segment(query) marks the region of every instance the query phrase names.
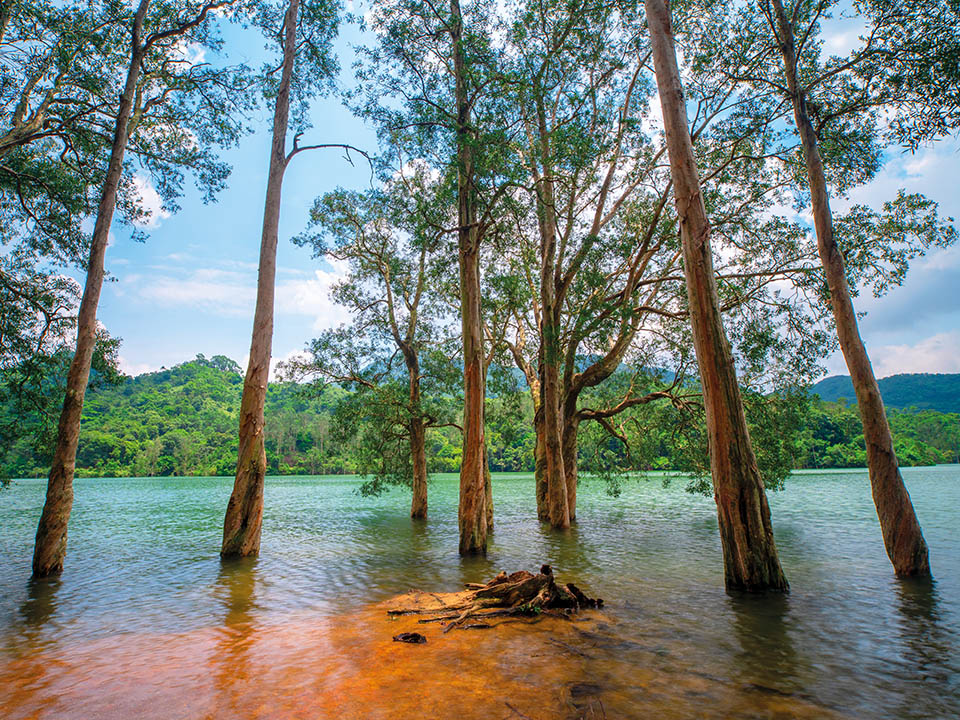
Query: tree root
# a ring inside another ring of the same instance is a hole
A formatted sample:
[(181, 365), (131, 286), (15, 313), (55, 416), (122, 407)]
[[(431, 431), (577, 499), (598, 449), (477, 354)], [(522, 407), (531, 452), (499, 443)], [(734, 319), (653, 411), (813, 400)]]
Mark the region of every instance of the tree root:
[[(428, 593), (414, 590), (388, 601), (386, 610), (390, 616), (421, 614), (431, 616), (419, 619), (419, 623), (448, 622), (443, 629), (444, 634), (453, 629), (483, 628), (491, 626), (482, 621), (492, 617), (521, 616), (534, 617), (546, 614), (565, 618), (583, 608), (599, 608), (603, 606), (603, 600), (588, 597), (572, 583), (561, 586), (557, 585), (550, 565), (544, 565), (538, 574), (520, 571), (508, 575), (502, 572), (486, 584), (468, 583), (464, 591), (453, 593)], [(465, 623), (472, 618), (480, 622)]]

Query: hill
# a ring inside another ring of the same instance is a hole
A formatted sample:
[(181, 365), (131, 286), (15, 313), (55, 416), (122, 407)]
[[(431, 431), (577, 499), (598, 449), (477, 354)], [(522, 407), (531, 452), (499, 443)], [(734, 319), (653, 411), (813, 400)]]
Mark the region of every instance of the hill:
[[(910, 409), (929, 409), (945, 413), (960, 413), (960, 374), (924, 374), (903, 374), (893, 375), (879, 380), (879, 386), (885, 405), (889, 408)], [(856, 402), (854, 390), (849, 376), (831, 376), (817, 383), (811, 388), (811, 392), (820, 396), (825, 401), (834, 402), (843, 397), (851, 404)]]

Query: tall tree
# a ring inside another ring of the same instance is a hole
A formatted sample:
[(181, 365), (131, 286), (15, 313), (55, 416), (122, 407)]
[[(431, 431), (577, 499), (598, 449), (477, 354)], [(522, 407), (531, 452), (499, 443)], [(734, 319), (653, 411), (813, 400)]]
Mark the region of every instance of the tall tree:
[(502, 145), (491, 139), (504, 132), (493, 107), (498, 103), (492, 66), (497, 62), (490, 41), (491, 9), (488, 3), (472, 3), (464, 8), (455, 0), (446, 6), (418, 0), (398, 0), (377, 5), (369, 24), (380, 41), (375, 48), (365, 50), (359, 77), (363, 103), (359, 109), (376, 121), (384, 147), (401, 149), (406, 157), (419, 158), (443, 180), (449, 210), (445, 225), (449, 237), (455, 237), (458, 260), (457, 296), (461, 320), (464, 395), (463, 446), (459, 516), (459, 547), (462, 555), (486, 552), (487, 519), (484, 462), (484, 340), (480, 285), (482, 270), (479, 258), (484, 238), (494, 219), (492, 208), (498, 199), (497, 182), (502, 166), (492, 159)]
[(830, 207), (830, 192), (841, 194), (873, 177), (883, 164), (883, 145), (898, 141), (912, 148), (957, 126), (960, 116), (958, 11), (955, 4), (940, 1), (907, 4), (873, 0), (855, 4), (854, 11), (865, 27), (859, 44), (844, 57), (825, 57), (822, 40), (825, 25), (841, 5), (833, 0), (784, 4), (778, 0), (767, 0), (746, 6), (713, 6), (720, 13), (711, 24), (729, 28), (724, 45), (714, 48), (726, 76), (742, 83), (740, 93), (755, 103), (781, 107), (792, 116), (795, 133), (786, 134), (780, 158), (796, 179), (793, 184), (802, 203), (809, 193), (819, 258), (825, 280), (824, 305), (831, 310), (837, 336), (853, 381), (867, 439), (867, 460), (875, 502), (887, 552), (898, 576), (929, 574), (927, 551), (916, 516), (901, 477), (877, 383), (859, 329), (852, 297), (861, 285), (872, 285), (876, 296), (904, 281), (909, 261), (931, 247), (953, 243), (956, 232), (937, 218), (935, 205), (921, 196), (902, 192), (884, 206), (882, 214), (857, 205), (844, 216), (835, 217)]
[[(271, 149), (261, 239), (257, 293), (250, 352), (241, 401), (239, 424), (239, 446), (234, 487), (225, 514), (221, 552), (223, 558), (256, 555), (260, 548), (266, 463), (264, 427), (264, 411), (272, 350), (276, 265), (283, 178), (290, 161), (300, 152), (332, 145), (299, 145), (299, 138), (307, 126), (304, 114), (306, 100), (317, 90), (326, 87), (336, 66), (331, 54), (330, 45), (337, 29), (338, 5), (324, 0), (304, 3), (302, 12), (300, 0), (288, 0), (279, 23), (273, 7), (259, 8), (256, 18), (267, 34), (275, 34), (282, 49), (281, 75), (278, 84), (266, 80), (267, 94), (275, 96)], [(286, 150), (292, 97), (298, 126), (292, 149)], [(273, 71), (267, 70), (264, 76), (268, 78)]]
[[(113, 113), (107, 115), (115, 120), (109, 162), (105, 173), (91, 241), (85, 286), (78, 313), (76, 348), (67, 379), (66, 394), (58, 428), (46, 498), (37, 533), (33, 564), (34, 576), (42, 577), (61, 571), (66, 550), (67, 526), (73, 499), (73, 481), (82, 407), (98, 332), (96, 314), (104, 276), (104, 259), (110, 228), (124, 177), (124, 157), (129, 143), (150, 144), (154, 151), (168, 146), (173, 151), (186, 145), (189, 125), (176, 125), (182, 116), (175, 112), (173, 117), (164, 114), (171, 95), (180, 96), (180, 112), (191, 108), (198, 117), (219, 114), (212, 137), (220, 141), (233, 141), (238, 130), (223, 113), (229, 104), (222, 101), (221, 90), (229, 85), (219, 76), (202, 71), (195, 76), (195, 63), (179, 59), (183, 41), (217, 46), (208, 23), (210, 12), (228, 1), (205, 3), (188, 2), (161, 5), (151, 15), (150, 0), (141, 0), (133, 13), (125, 6), (111, 3), (105, 10), (107, 24), (128, 29), (129, 41), (125, 79)], [(186, 153), (213, 173), (208, 180), (213, 188), (222, 183), (223, 169), (200, 151)], [(183, 171), (174, 169), (172, 179)], [(200, 90), (209, 89), (211, 94), (206, 96)], [(190, 96), (203, 98), (191, 103)], [(200, 147), (193, 138), (188, 143)], [(162, 159), (158, 166), (168, 167)]]
[(758, 470), (747, 427), (732, 355), (722, 324), (710, 240), (710, 229), (688, 125), (687, 112), (676, 56), (669, 5), (666, 0), (644, 0), (661, 104), (677, 212), (680, 222), (690, 318), (705, 404), (712, 472), (724, 560), (725, 583), (728, 590), (765, 591), (784, 591), (789, 588), (777, 554), (763, 482)]
[(401, 165), (384, 188), (361, 193), (338, 190), (317, 200), (311, 213), (311, 221), (321, 232), (298, 239), (298, 243), (311, 245), (315, 253), (346, 268), (346, 275), (332, 290), (334, 300), (351, 311), (353, 322), (324, 333), (309, 345), (307, 357), (286, 362), (283, 371), (297, 377), (317, 377), (323, 382), (341, 383), (352, 391), (334, 413), (338, 428), (347, 437), (361, 436), (363, 466), (357, 470), (374, 478), (362, 487), (363, 492), (377, 493), (388, 483), (403, 483), (412, 488), (411, 518), (426, 519), (428, 510), (426, 432), (431, 428), (455, 424), (448, 410), (450, 403), (438, 400), (460, 395), (451, 379), (460, 372), (441, 349), (439, 333), (448, 313), (437, 290), (438, 276), (445, 274), (448, 257), (444, 228), (445, 207), (436, 205), (441, 198), (425, 169)]
[[(670, 176), (663, 169), (663, 141), (648, 132), (646, 118), (655, 86), (647, 69), (650, 54), (637, 19), (606, 4), (586, 0), (574, 4), (534, 3), (522, 6), (506, 38), (511, 65), (508, 101), (525, 133), (516, 143), (516, 190), (500, 208), (513, 226), (498, 228), (487, 265), (497, 268), (487, 290), (515, 311), (506, 345), (534, 394), (538, 517), (550, 519), (542, 385), (549, 374), (556, 376), (561, 456), (551, 464), (566, 487), (566, 512), (575, 519), (580, 428), (585, 423), (596, 423), (621, 442), (625, 434), (615, 428), (617, 415), (650, 402), (681, 402), (684, 361), (671, 356), (688, 341), (676, 222), (669, 210)], [(759, 341), (776, 323), (795, 328), (805, 306), (776, 296), (770, 289), (773, 282), (804, 275), (809, 261), (798, 246), (798, 229), (763, 216), (778, 196), (779, 178), (764, 167), (769, 141), (761, 123), (746, 125), (740, 120), (727, 83), (724, 87), (695, 85), (691, 95), (699, 110), (691, 132), (708, 180), (707, 199), (719, 219), (718, 237), (725, 242), (724, 265), (718, 269), (723, 285), (723, 310), (739, 319), (741, 347), (773, 350), (777, 343)], [(622, 395), (599, 391), (626, 363), (636, 370), (635, 382), (616, 384)], [(768, 370), (789, 354), (780, 349), (760, 353)], [(675, 374), (651, 383), (651, 367), (668, 368), (676, 358)], [(801, 332), (792, 345), (810, 342), (809, 332)], [(809, 349), (793, 356), (809, 358)]]

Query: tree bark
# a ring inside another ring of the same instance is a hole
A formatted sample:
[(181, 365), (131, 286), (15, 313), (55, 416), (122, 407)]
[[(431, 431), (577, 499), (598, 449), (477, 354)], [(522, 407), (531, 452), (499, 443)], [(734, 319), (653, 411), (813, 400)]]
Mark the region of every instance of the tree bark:
[(242, 395), (239, 426), (239, 450), (234, 487), (225, 514), (221, 558), (257, 555), (260, 547), (266, 462), (264, 442), (264, 409), (272, 349), (277, 244), (283, 177), (287, 162), (286, 147), (291, 81), (296, 50), (296, 34), (299, 0), (290, 0), (284, 19), (284, 42), (281, 78), (275, 105), (272, 142), (262, 232), (257, 295), (249, 359)]
[(722, 325), (710, 245), (710, 228), (700, 187), (699, 175), (687, 122), (686, 108), (676, 59), (669, 7), (666, 0), (645, 0), (646, 9), (673, 180), (675, 203), (680, 222), (684, 264), (694, 344), (700, 373), (706, 415), (712, 472), (723, 553), (727, 590), (766, 591), (785, 591), (789, 587), (778, 558), (763, 483), (758, 470), (747, 427), (735, 371), (733, 356)]
[(411, 519), (426, 519), (428, 510), (426, 454), (425, 449), (425, 428), (421, 411), (420, 368), (418, 355), (411, 345), (405, 343), (402, 347), (409, 378), (409, 408), (410, 416), (409, 427), (412, 473), (412, 486)]
[(540, 333), (540, 374), (542, 397), (545, 467), (549, 522), (553, 528), (565, 529), (570, 527), (570, 516), (562, 450), (562, 433), (560, 417), (561, 392), (560, 365), (563, 356), (560, 345), (560, 316), (556, 290), (556, 277), (557, 231), (555, 190), (542, 92), (536, 92), (536, 98), (542, 160), (544, 166), (543, 173), (537, 183), (537, 206), (540, 235), (541, 266), (540, 279), (541, 324)]
[(531, 387), (531, 392), (534, 396), (534, 418), (535, 440), (534, 454), (535, 468), (535, 487), (538, 521), (549, 522), (549, 510), (546, 465), (545, 438), (541, 385), (538, 379), (535, 389)]
[(463, 26), (459, 0), (451, 0), (451, 20), (450, 24), (455, 80), (455, 96), (457, 112), (456, 138), (458, 170), (458, 233), (464, 376), (463, 450), (461, 463), (458, 520), (460, 540), (459, 551), (461, 555), (485, 554), (487, 545), (486, 486), (483, 468), (485, 451), (484, 428), (484, 376), (482, 323), (480, 306), (479, 227), (477, 222), (476, 193), (473, 186), (474, 160), (470, 127), (471, 117), (466, 61), (463, 45)]
[(123, 167), (123, 160), (129, 136), (129, 125), (140, 75), (142, 55), (141, 36), (145, 17), (150, 0), (141, 0), (136, 12), (132, 29), (131, 56), (123, 92), (120, 98), (110, 160), (105, 178), (91, 242), (90, 254), (84, 291), (78, 312), (77, 345), (68, 373), (65, 399), (58, 426), (57, 438), (50, 471), (46, 496), (36, 536), (32, 568), (34, 577), (44, 577), (61, 572), (66, 552), (68, 523), (73, 501), (73, 485), (82, 411), (97, 334), (96, 315), (104, 277), (104, 260)]
[(846, 279), (843, 257), (835, 240), (827, 185), (816, 134), (808, 114), (805, 93), (799, 85), (793, 29), (780, 0), (772, 0), (779, 31), (778, 39), (806, 167), (819, 254), (824, 271), (841, 349), (852, 380), (862, 421), (872, 493), (887, 553), (898, 577), (930, 576), (928, 551), (912, 502), (901, 475), (884, 406), (875, 375), (858, 328), (858, 321)]
[(571, 523), (576, 521), (577, 486), (578, 482), (578, 441), (579, 419), (576, 413), (575, 401), (572, 415), (567, 407), (563, 413), (562, 428), (562, 451), (568, 507)]

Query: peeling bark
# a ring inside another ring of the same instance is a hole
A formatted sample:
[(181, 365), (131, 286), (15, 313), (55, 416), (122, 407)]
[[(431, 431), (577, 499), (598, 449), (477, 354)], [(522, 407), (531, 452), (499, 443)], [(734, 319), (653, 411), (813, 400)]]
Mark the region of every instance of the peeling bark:
[(483, 468), (485, 452), (484, 423), (484, 376), (482, 320), (480, 306), (480, 235), (477, 220), (475, 189), (473, 185), (474, 163), (470, 125), (471, 117), (466, 61), (463, 46), (463, 26), (459, 0), (451, 0), (450, 34), (452, 43), (457, 119), (458, 233), (464, 376), (463, 452), (461, 462), (458, 520), (459, 532), (459, 551), (461, 555), (485, 554), (487, 543), (486, 486)]
[(36, 536), (32, 568), (34, 577), (44, 577), (62, 572), (66, 552), (68, 524), (73, 502), (73, 484), (82, 410), (96, 341), (97, 322), (96, 315), (104, 277), (104, 261), (123, 168), (123, 160), (129, 136), (129, 129), (144, 50), (141, 46), (141, 36), (144, 20), (150, 0), (141, 0), (136, 12), (132, 29), (131, 57), (123, 92), (119, 103), (110, 160), (105, 178), (92, 237), (85, 287), (78, 313), (76, 349), (68, 373), (64, 404), (59, 420), (57, 438), (49, 476), (46, 496)]
[(930, 575), (928, 551), (912, 502), (901, 475), (879, 387), (858, 328), (858, 321), (846, 279), (843, 257), (835, 240), (827, 185), (817, 137), (807, 111), (807, 98), (797, 79), (797, 65), (793, 29), (780, 0), (773, 0), (786, 79), (806, 166), (819, 254), (828, 288), (840, 346), (852, 380), (862, 421), (872, 493), (887, 553), (897, 575), (903, 577), (921, 577)]
[(249, 360), (242, 394), (239, 425), (239, 450), (234, 487), (225, 514), (221, 558), (257, 555), (260, 547), (266, 462), (264, 440), (264, 409), (272, 347), (277, 245), (283, 176), (287, 162), (286, 147), (291, 81), (296, 50), (296, 30), (298, 19), (299, 0), (290, 0), (284, 20), (284, 43), (282, 73), (275, 105), (272, 142), (262, 232), (257, 296)]
[(665, 0), (645, 0), (659, 93), (661, 101), (677, 211), (680, 221), (684, 265), (693, 337), (701, 380), (706, 414), (712, 473), (724, 561), (725, 581), (728, 590), (763, 591), (787, 591), (788, 584), (780, 565), (772, 531), (769, 509), (747, 428), (731, 350), (722, 325), (710, 244), (710, 228), (700, 187), (700, 181), (687, 122), (686, 107), (675, 53), (669, 6)]

